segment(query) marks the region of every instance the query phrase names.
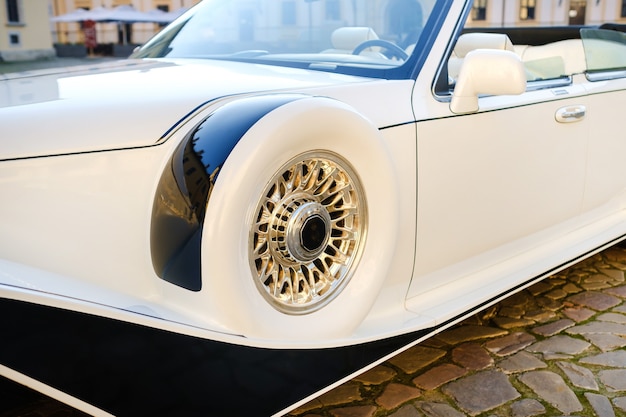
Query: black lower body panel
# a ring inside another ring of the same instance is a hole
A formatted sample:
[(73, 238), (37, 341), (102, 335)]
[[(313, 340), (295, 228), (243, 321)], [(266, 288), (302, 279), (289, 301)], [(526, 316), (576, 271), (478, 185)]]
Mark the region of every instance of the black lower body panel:
[(226, 415), (231, 416), (270, 416), (416, 340), (426, 331), (359, 345), (327, 349), (262, 349), (219, 342), (170, 332), (97, 316), (7, 299), (0, 299), (0, 335), (0, 363), (4, 365), (117, 416), (157, 415), (188, 416)]

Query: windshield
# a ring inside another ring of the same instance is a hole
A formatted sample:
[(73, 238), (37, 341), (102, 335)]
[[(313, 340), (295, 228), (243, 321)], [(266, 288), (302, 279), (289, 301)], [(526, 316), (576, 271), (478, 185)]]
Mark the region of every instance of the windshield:
[(205, 0), (162, 31), (134, 54), (132, 58), (203, 58), (258, 62), (274, 65), (295, 66), (329, 71), (346, 72), (345, 68), (357, 68), (382, 71), (403, 66), (407, 62), (424, 32), (438, 0)]

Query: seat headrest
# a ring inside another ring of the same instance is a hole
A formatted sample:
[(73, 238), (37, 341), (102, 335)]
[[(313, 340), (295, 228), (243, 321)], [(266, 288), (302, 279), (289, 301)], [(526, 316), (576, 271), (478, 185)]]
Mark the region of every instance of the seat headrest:
[(468, 33), (461, 35), (458, 39), (454, 49), (454, 52), (457, 57), (463, 58), (470, 52), (477, 49), (495, 49), (512, 51), (514, 50), (512, 42), (506, 34), (492, 33), (481, 33), (477, 32), (475, 33)]
[(353, 50), (360, 44), (368, 40), (374, 39), (378, 39), (378, 37), (372, 28), (368, 27), (341, 27), (334, 31), (331, 36), (331, 41), (334, 48), (340, 50)]

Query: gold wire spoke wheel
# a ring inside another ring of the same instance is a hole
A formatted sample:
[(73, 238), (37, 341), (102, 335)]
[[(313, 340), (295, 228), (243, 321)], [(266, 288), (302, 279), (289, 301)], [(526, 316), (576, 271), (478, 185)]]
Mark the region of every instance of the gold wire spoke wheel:
[(364, 193), (358, 178), (348, 163), (332, 153), (319, 151), (304, 154), (292, 159), (277, 172), (268, 184), (255, 211), (250, 239), (250, 263), (257, 288), (276, 309), (291, 314), (306, 314), (319, 309), (339, 293), (349, 280), (361, 254), (366, 234), (366, 206)]

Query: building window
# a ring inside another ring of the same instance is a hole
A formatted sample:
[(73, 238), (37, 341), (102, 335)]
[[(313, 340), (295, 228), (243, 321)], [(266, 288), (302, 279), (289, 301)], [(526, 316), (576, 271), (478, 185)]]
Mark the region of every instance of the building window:
[(486, 20), (487, 12), (487, 0), (475, 0), (472, 9), (472, 14), (471, 16), (473, 21), (479, 21)]
[(325, 16), (326, 20), (332, 21), (336, 21), (341, 20), (341, 7), (340, 0), (326, 0), (325, 5)]
[(282, 1), (282, 25), (296, 25), (296, 5), (295, 1)]
[(20, 46), (20, 34), (15, 32), (11, 32), (10, 34), (9, 32), (9, 42), (10, 46)]
[(75, 8), (81, 8), (87, 10), (91, 10), (92, 6), (92, 0), (75, 0)]
[[(161, 11), (167, 13), (170, 11), (170, 6), (166, 4), (159, 4), (155, 6), (156, 9)], [(167, 23), (158, 23), (158, 26), (162, 28), (163, 27), (167, 26)]]
[(21, 23), (20, 14), (20, 7), (19, 0), (6, 0), (7, 12), (7, 17), (8, 23), (12, 23), (14, 24)]
[(626, 0), (622, 0), (621, 5), (621, 17), (626, 17)]
[(535, 18), (536, 0), (521, 0), (520, 5), (520, 20), (534, 20)]

